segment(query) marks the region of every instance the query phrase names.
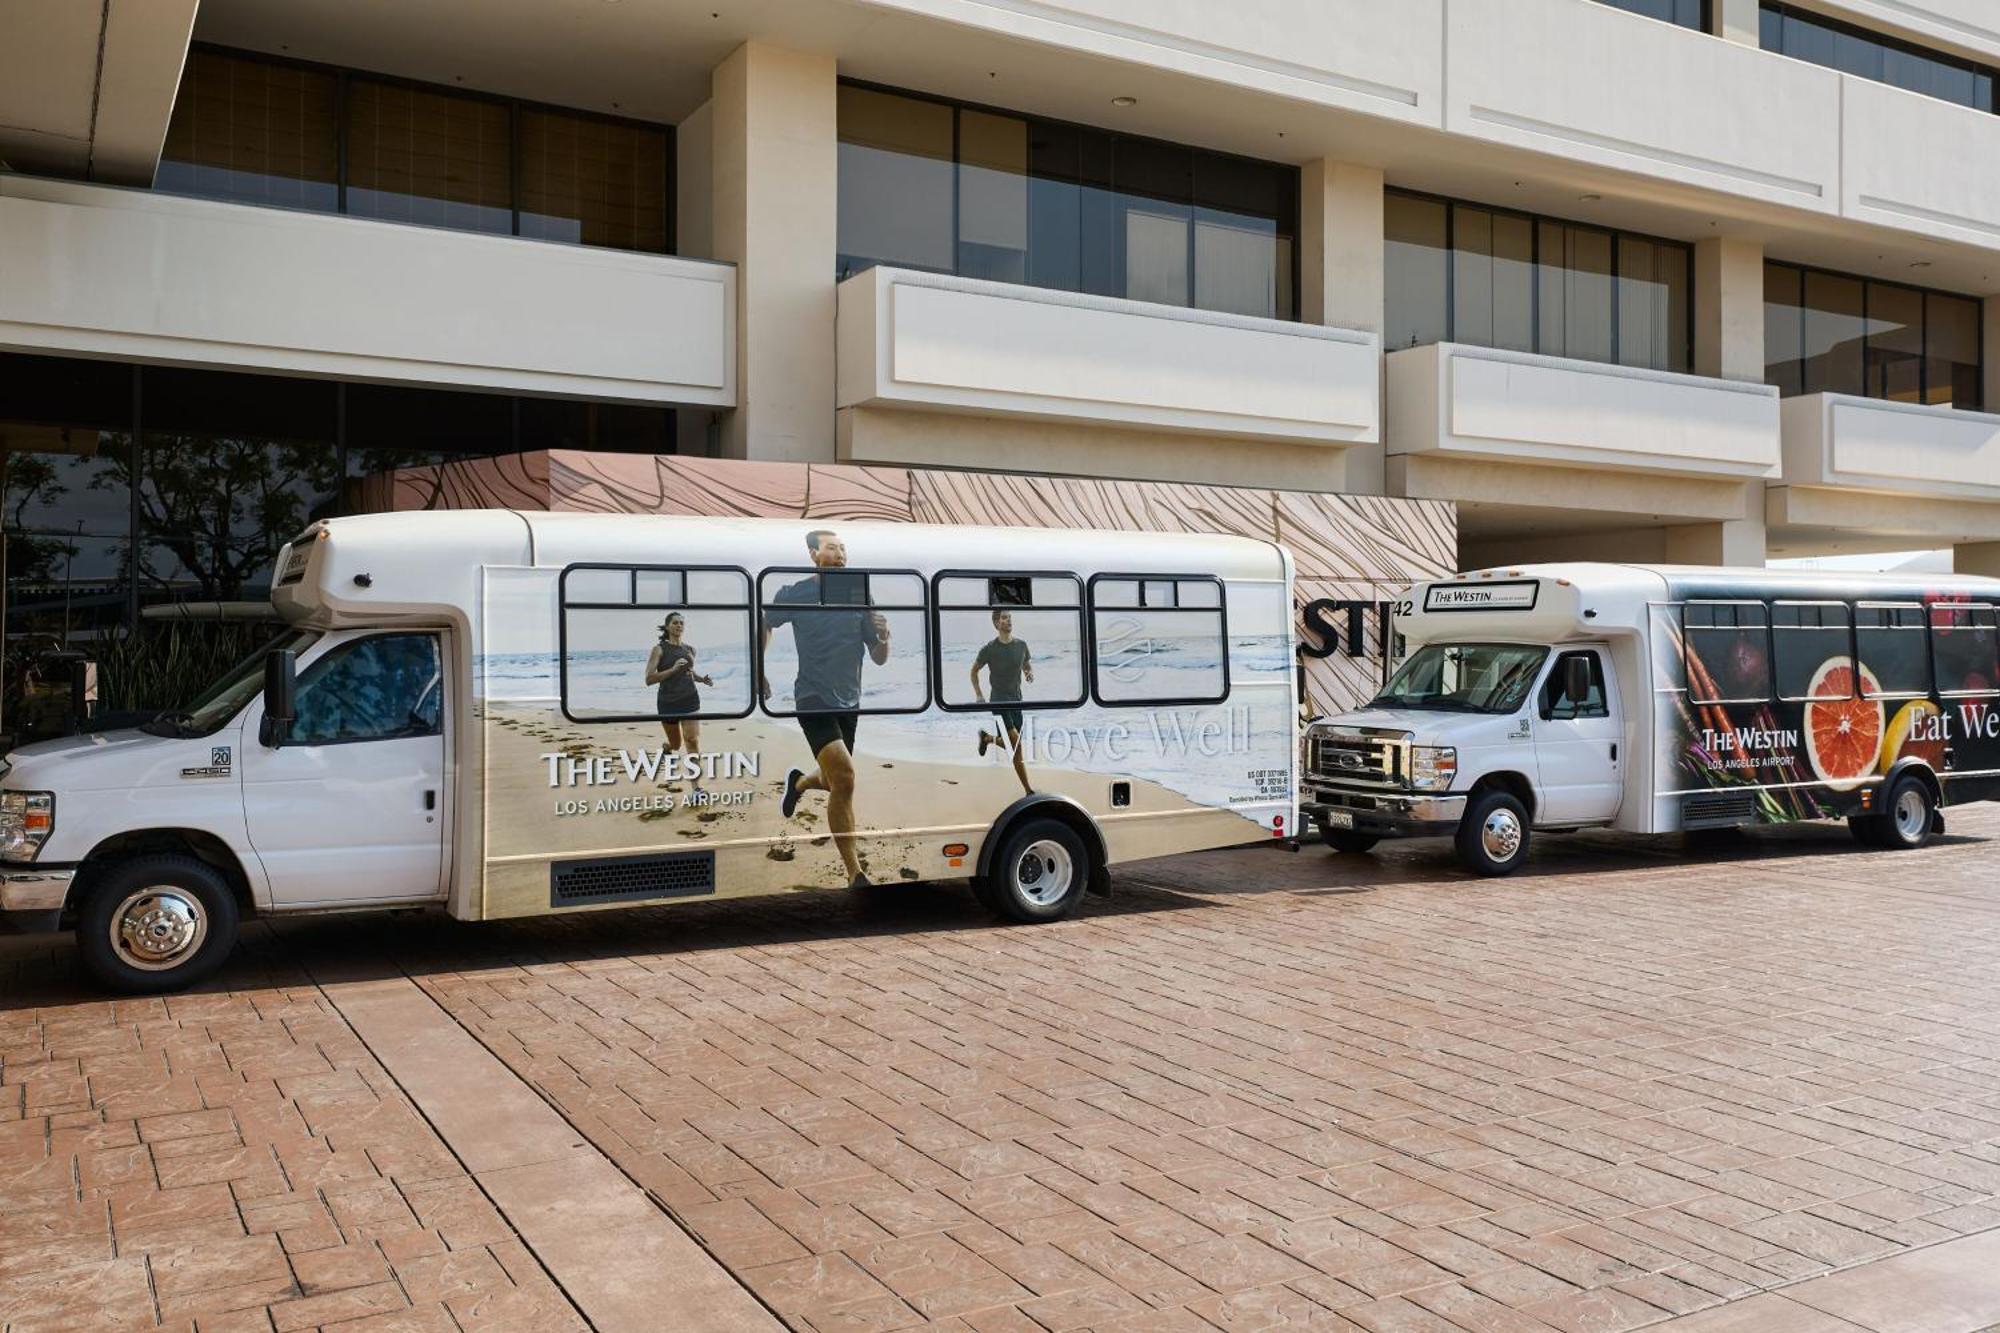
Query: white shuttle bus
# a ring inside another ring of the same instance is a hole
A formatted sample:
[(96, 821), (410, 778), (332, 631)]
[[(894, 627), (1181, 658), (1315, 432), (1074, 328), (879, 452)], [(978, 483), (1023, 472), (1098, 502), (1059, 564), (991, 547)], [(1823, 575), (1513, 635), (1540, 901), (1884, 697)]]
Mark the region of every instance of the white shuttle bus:
[(272, 600), (287, 632), (191, 706), (141, 727), (34, 744), (10, 754), (0, 784), (0, 885), (10, 926), (76, 930), (81, 960), (106, 987), (133, 992), (176, 989), (211, 973), (231, 950), (242, 915), (431, 906), (467, 921), (814, 889), (964, 879), (1000, 915), (1025, 922), (1060, 918), (1120, 860), (1291, 835), (1296, 826), (1296, 717), (1290, 557), (1274, 543), (1208, 535), (471, 511), (352, 517), (316, 523), (279, 554)]
[(1379, 696), (1364, 709), (1313, 724), (1307, 731), (1303, 811), (1338, 852), (1365, 853), (1386, 836), (1453, 836), (1461, 859), (1479, 874), (1507, 874), (1525, 859), (1532, 832), (1604, 827), (1644, 834), (1843, 817), (1864, 846), (1917, 847), (1942, 827), (1943, 806), (2000, 796), (2000, 580), (1959, 576), (1887, 575), (1575, 564), (1482, 571), (1418, 585), (1393, 610), (1399, 663)]

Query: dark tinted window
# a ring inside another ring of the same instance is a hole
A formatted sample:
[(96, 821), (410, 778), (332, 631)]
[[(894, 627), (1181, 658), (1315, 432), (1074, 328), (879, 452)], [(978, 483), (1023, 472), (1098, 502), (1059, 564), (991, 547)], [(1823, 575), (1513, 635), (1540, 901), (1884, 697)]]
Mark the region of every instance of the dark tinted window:
[(1766, 381), (1786, 394), (1833, 392), (1978, 410), (1981, 406), (1983, 365), (1979, 301), (1964, 297), (1769, 261), (1765, 268)]
[(437, 734), (441, 721), (441, 666), (437, 638), (430, 634), (375, 635), (335, 648), (301, 673), (297, 688), (297, 715), (288, 737), (289, 744), (310, 744), (393, 739)]
[(1164, 142), (843, 83), (839, 93), (838, 276), (883, 264), (1263, 317), (1294, 318), (1298, 172), (1290, 166), (1225, 155)]
[(332, 72), (199, 48), (188, 53), (154, 184), (159, 190), (266, 205), (328, 211), (338, 208), (338, 80)]
[(1919, 605), (1863, 605), (1856, 608), (1856, 645), (1862, 667), (1861, 689), (1866, 697), (1908, 697), (1929, 694), (1931, 687), (1931, 663), (1924, 608)]
[(2000, 632), (1996, 632), (1995, 610), (1989, 605), (1933, 605), (1930, 609), (1931, 640), (1939, 693), (1947, 695), (1985, 694), (1994, 692), (2000, 679)]
[(1779, 603), (1771, 607), (1773, 657), (1778, 698), (1789, 700), (1838, 699), (1852, 697), (1854, 690), (1848, 607), (1838, 603)]
[(1686, 371), (1691, 363), (1691, 248), (1682, 243), (1393, 191), (1385, 196), (1385, 341), (1390, 350), (1445, 340), (1663, 370)]
[(1729, 602), (1688, 602), (1682, 610), (1689, 698), (1695, 703), (1763, 702), (1771, 698), (1770, 635), (1767, 612), (1761, 604)]
[(501, 102), (358, 78), (350, 83), (348, 98), (346, 209), (355, 215), (467, 230), (507, 233), (513, 229), (510, 112)]
[(668, 247), (668, 135), (662, 128), (609, 121), (573, 113), (523, 108), (518, 115), (519, 235), (626, 250), (664, 252)]
[[(1544, 688), (1543, 695), (1548, 717), (1554, 720), (1570, 720), (1609, 717), (1602, 661), (1595, 651), (1576, 651), (1562, 654), (1558, 659)], [(1572, 697), (1568, 687), (1568, 663), (1572, 660), (1582, 660), (1586, 665), (1589, 684), (1581, 697)]]
[(1705, 0), (1600, 0), (1600, 2), (1633, 13), (1697, 30), (1706, 28)]
[(1993, 69), (1833, 21), (1786, 4), (1765, 3), (1761, 10), (1760, 41), (1763, 48), (1839, 70), (1845, 73), (1992, 113), (1996, 108)]

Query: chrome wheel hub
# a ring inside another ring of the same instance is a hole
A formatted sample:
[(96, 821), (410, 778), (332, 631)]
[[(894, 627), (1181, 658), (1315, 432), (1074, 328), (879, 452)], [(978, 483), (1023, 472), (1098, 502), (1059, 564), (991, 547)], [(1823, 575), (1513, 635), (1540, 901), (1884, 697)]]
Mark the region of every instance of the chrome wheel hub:
[(1899, 795), (1893, 811), (1893, 817), (1897, 833), (1904, 841), (1915, 842), (1927, 832), (1929, 820), (1926, 802), (1921, 792), (1914, 787), (1908, 787)]
[(1481, 840), (1484, 851), (1497, 862), (1507, 862), (1519, 853), (1522, 843), (1523, 829), (1518, 817), (1508, 809), (1497, 809), (1488, 814), (1481, 828)]
[(1016, 864), (1014, 873), (1015, 883), (1024, 898), (1037, 906), (1047, 907), (1058, 902), (1070, 891), (1075, 872), (1074, 863), (1067, 849), (1053, 840), (1039, 840), (1026, 847)]
[(133, 967), (150, 971), (164, 970), (180, 964), (199, 950), (207, 934), (207, 917), (198, 900), (175, 887), (157, 886), (137, 890), (127, 896), (111, 916), (110, 941), (120, 959)]

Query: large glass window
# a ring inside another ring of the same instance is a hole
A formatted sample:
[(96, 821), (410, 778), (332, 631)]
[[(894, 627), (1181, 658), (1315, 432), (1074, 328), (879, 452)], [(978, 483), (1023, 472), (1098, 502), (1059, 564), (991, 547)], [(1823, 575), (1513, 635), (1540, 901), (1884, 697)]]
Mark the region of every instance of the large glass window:
[(6, 543), (4, 692), (0, 692), (0, 736), (32, 740), (66, 729), (69, 706), (69, 655), (97, 662), (100, 712), (113, 724), (134, 723), (163, 708), (184, 708), (270, 631), (238, 622), (163, 617), (182, 602), (262, 601), (277, 549), (317, 516), (388, 507), (389, 472), (472, 457), (560, 447), (663, 453), (674, 451), (673, 414), (668, 409), (150, 367), (89, 360), (0, 354), (0, 533)]
[(169, 192), (622, 249), (661, 252), (671, 249), (669, 128), (219, 49), (196, 46), (189, 55), (166, 138), (155, 187)]
[(943, 575), (936, 580), (940, 702), (946, 709), (975, 710), (1071, 707), (1085, 700), (1082, 585), (1075, 576), (1063, 574), (960, 574)]
[(561, 695), (566, 716), (579, 721), (618, 721), (746, 716), (752, 709), (754, 684), (751, 645), (752, 617), (749, 575), (738, 569), (581, 565), (563, 571), (560, 593), (562, 622)]
[(1295, 168), (1104, 131), (843, 83), (839, 95), (838, 273), (842, 277), (882, 264), (1265, 317), (1294, 318), (1298, 174)]
[(1919, 604), (1861, 604), (1855, 610), (1856, 645), (1862, 668), (1860, 685), (1863, 696), (1890, 698), (1921, 696), (1930, 693), (1932, 676), (1924, 607)]
[(1701, 31), (1707, 29), (1707, 0), (1600, 0), (1600, 2), (1633, 13)]
[(762, 701), (765, 711), (780, 716), (922, 711), (930, 703), (925, 590), (922, 578), (911, 572), (835, 568), (770, 569), (760, 579)]
[(296, 717), (286, 736), (286, 744), (311, 745), (410, 738), (439, 734), (442, 720), (442, 675), (438, 639), (433, 633), (380, 634), (338, 646), (305, 670), (297, 682)]
[[(1851, 697), (1854, 692), (1848, 606), (1842, 603), (1778, 603), (1771, 605), (1772, 649), (1778, 699), (1794, 701), (1827, 700)], [(1826, 670), (1837, 665), (1845, 673)]]
[(1092, 615), (1094, 692), (1100, 704), (1220, 702), (1229, 692), (1229, 658), (1221, 583), (1209, 578), (1120, 576), (1093, 577), (1088, 591)]
[(1971, 61), (1931, 51), (1810, 13), (1788, 4), (1767, 2), (1762, 5), (1760, 40), (1762, 48), (1861, 77), (1988, 112), (1996, 111), (1994, 70)]
[(1771, 699), (1770, 625), (1768, 612), (1762, 604), (1753, 602), (1687, 602), (1682, 612), (1687, 688), (1691, 703), (1761, 703)]
[(1937, 604), (1930, 606), (1931, 645), (1939, 694), (1951, 696), (1984, 695), (2000, 690), (2000, 629), (1996, 629), (1995, 607), (1983, 604)]
[(1685, 244), (1391, 190), (1385, 200), (1385, 337), (1391, 351), (1436, 341), (1451, 341), (1671, 371), (1687, 371), (1691, 364), (1691, 248)]
[(1972, 298), (1768, 261), (1765, 271), (1766, 380), (1787, 395), (1829, 392), (1977, 410), (1982, 406), (1981, 306)]

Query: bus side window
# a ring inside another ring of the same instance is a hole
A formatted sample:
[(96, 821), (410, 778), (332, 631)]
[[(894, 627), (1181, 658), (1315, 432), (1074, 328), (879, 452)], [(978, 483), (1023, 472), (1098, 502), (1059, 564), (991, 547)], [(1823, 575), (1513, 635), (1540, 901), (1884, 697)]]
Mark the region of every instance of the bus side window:
[(1954, 696), (1991, 694), (2000, 680), (2000, 635), (1993, 606), (1982, 604), (1937, 604), (1930, 606), (1930, 634), (1939, 694)]
[[(739, 568), (580, 564), (565, 568), (559, 580), (561, 703), (565, 716), (576, 722), (599, 722), (743, 717), (751, 711), (753, 686), (749, 574)], [(648, 684), (649, 669), (663, 678)]]
[(933, 580), (940, 706), (948, 710), (989, 711), (1002, 702), (1017, 710), (1074, 707), (1085, 702), (1082, 582), (1076, 575), (949, 571)]
[(1855, 631), (1857, 650), (1861, 666), (1861, 692), (1864, 697), (1884, 699), (1922, 697), (1931, 693), (1932, 674), (1924, 608), (1919, 604), (1861, 603), (1855, 610)]
[[(1822, 701), (1854, 697), (1849, 611), (1843, 602), (1777, 602), (1771, 607), (1773, 658), (1778, 698), (1789, 701)], [(1846, 668), (1844, 678), (1837, 668)]]
[[(1584, 650), (1562, 653), (1556, 662), (1543, 688), (1544, 718), (1560, 721), (1609, 717), (1602, 661), (1597, 652)], [(1583, 698), (1572, 698), (1566, 689), (1567, 663), (1571, 658), (1581, 658), (1588, 664), (1589, 686)]]
[(1221, 703), (1229, 694), (1229, 655), (1221, 583), (1212, 578), (1122, 575), (1094, 575), (1090, 583), (1093, 692), (1100, 705)]
[(930, 706), (929, 606), (924, 578), (912, 571), (850, 568), (775, 567), (764, 570), (759, 581), (759, 615), (764, 649), (759, 668), (770, 692), (761, 700), (765, 713), (785, 717), (845, 713), (912, 713)]
[(1683, 607), (1682, 622), (1690, 702), (1698, 704), (1768, 702), (1771, 696), (1770, 630), (1767, 609), (1757, 602), (1689, 602)]

